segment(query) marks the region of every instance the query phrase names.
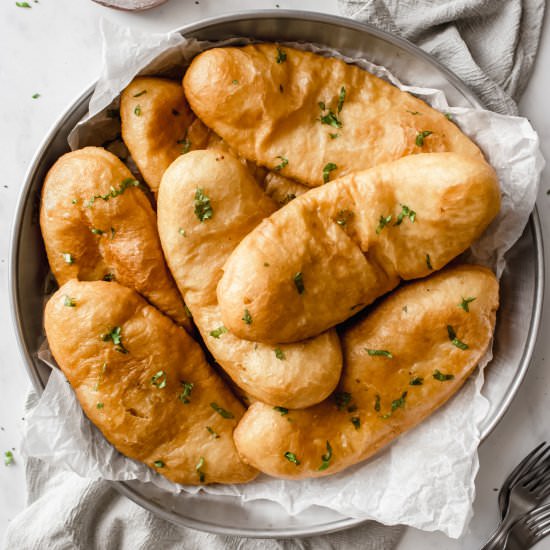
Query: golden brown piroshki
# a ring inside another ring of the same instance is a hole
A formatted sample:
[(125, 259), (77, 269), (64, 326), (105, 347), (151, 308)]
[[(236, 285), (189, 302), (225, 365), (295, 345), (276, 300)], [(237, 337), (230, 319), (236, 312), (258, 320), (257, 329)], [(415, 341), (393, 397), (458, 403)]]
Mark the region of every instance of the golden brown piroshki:
[(444, 270), (426, 279), (408, 284), (381, 301), (373, 310), (342, 331), (345, 365), (338, 391), (323, 403), (307, 409), (282, 411), (261, 403), (255, 403), (248, 409), (234, 433), (237, 450), (249, 464), (272, 476), (293, 479), (330, 475), (366, 459), (400, 435), (425, 419), (457, 392), (485, 353), (492, 338), (498, 304), (498, 283), (494, 275), (486, 268), (465, 265)]
[(100, 429), (107, 440), (126, 456), (143, 462), (174, 482), (193, 485), (215, 483), (242, 483), (252, 480), (257, 472), (242, 462), (237, 454), (232, 437), (233, 430), (244, 412), (244, 408), (209, 365), (199, 345), (184, 331), (133, 291), (114, 282), (81, 282), (72, 280), (62, 286), (48, 301), (45, 312), (45, 329), (53, 356), (69, 381), (88, 418)]
[(224, 325), (238, 337), (257, 341), (279, 343), (300, 340), (316, 335), (352, 316), (378, 297), (396, 287), (400, 281), (423, 277), (441, 268), (471, 245), (482, 233), (499, 211), (500, 193), (495, 171), (481, 159), (449, 153), (432, 153), (411, 156), (361, 172), (351, 174), (298, 197), (263, 221), (240, 242), (223, 267), (224, 273), (218, 285), (217, 293)]
[(202, 53), (193, 60), (183, 79), (185, 94), (193, 111), (204, 123), (225, 140), (238, 155), (273, 170), (279, 168), (280, 173), (308, 186), (320, 186), (327, 180), (416, 153), (449, 151), (483, 158), (478, 148), (454, 123), (422, 101), (356, 66), (350, 65), (340, 60), (275, 44), (256, 44), (243, 47), (212, 48)]
[(43, 185), (40, 218), (40, 224), (51, 270), (60, 286), (72, 278), (83, 280), (114, 280), (137, 291), (167, 315), (191, 331), (191, 325), (184, 304), (165, 263), (156, 226), (156, 215), (147, 197), (129, 170), (116, 156), (98, 147), (88, 147), (63, 155), (49, 171)]
[(266, 196), (244, 165), (228, 151), (206, 150), (190, 152), (176, 160), (164, 174), (158, 194), (158, 224), (161, 241), (168, 265), (202, 335), (205, 343), (217, 361), (237, 385), (253, 397), (274, 405), (296, 408), (310, 406), (323, 400), (333, 391), (339, 380), (342, 365), (341, 346), (335, 330), (328, 331), (314, 338), (288, 345), (267, 345), (240, 339), (227, 330), (223, 323), (216, 295), (216, 287), (222, 274), (222, 266), (240, 240), (280, 206)]

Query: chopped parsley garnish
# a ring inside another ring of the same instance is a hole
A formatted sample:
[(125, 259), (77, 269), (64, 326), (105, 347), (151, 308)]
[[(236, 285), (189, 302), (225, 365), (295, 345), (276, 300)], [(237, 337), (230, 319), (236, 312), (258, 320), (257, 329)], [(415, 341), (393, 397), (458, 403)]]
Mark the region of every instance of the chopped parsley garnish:
[(332, 448), (329, 442), (330, 441), (326, 441), (326, 445), (327, 453), (323, 455), (322, 456), (322, 463), (317, 470), (321, 471), (326, 469), (329, 467), (331, 458), (332, 458)]
[(182, 381), (180, 383), (183, 389), (183, 391), (178, 395), (178, 399), (181, 401), (185, 404), (191, 403), (190, 402), (190, 398), (194, 385), (193, 383), (189, 382)]
[(177, 143), (182, 145), (182, 149), (181, 150), (182, 154), (186, 154), (190, 151), (192, 144), (192, 142), (186, 137), (183, 139), (178, 141)]
[(391, 411), (393, 412), (397, 409), (400, 408), (404, 408), (407, 395), (408, 391), (404, 391), (401, 397), (392, 401), (391, 407)]
[(300, 462), (296, 455), (293, 453), (289, 451), (288, 451), (284, 453), (284, 457), (290, 462), (296, 464), (294, 465), (298, 465), (301, 463)]
[(101, 199), (107, 201), (118, 196), (123, 194), (127, 188), (132, 187), (138, 187), (141, 185), (139, 181), (133, 178), (125, 178), (121, 183), (118, 189), (112, 186), (111, 187), (109, 192), (105, 194), (101, 195), (95, 195), (88, 201), (87, 206), (90, 207), (93, 205), (96, 199)]
[(331, 172), (337, 169), (337, 165), (335, 163), (329, 162), (324, 166), (323, 171), (323, 182), (326, 183), (329, 181)]
[(250, 325), (252, 322), (252, 318), (247, 308), (246, 310), (245, 308), (244, 313), (242, 319), (246, 324)]
[(350, 220), (354, 217), (354, 213), (347, 209), (343, 209), (345, 210), (340, 210), (337, 214), (335, 221), (339, 226), (345, 227)]
[[(321, 115), (320, 119), (321, 123), (329, 125), (335, 128), (339, 128), (343, 127), (341, 122), (333, 111), (329, 109), (328, 113), (323, 115)], [(321, 103), (318, 105), (321, 106)], [(320, 108), (324, 109), (324, 107)]]
[(4, 453), (4, 460), (5, 466), (8, 466), (14, 462), (14, 459), (12, 451), (9, 450)]
[(211, 336), (218, 339), (223, 334), (227, 333), (228, 331), (228, 329), (224, 326), (223, 325), (213, 330), (210, 333)]
[(347, 392), (337, 392), (335, 393), (334, 394), (334, 399), (338, 410), (342, 410), (346, 407), (347, 407), (350, 402), (352, 398), (351, 393)]
[(137, 116), (141, 116), (142, 112), (141, 110), (141, 106), (139, 104), (135, 107), (134, 112), (134, 114)]
[(91, 231), (92, 234), (99, 235), (103, 235), (104, 233), (104, 231), (100, 229), (96, 228), (92, 228)]
[(285, 157), (280, 155), (275, 158), (282, 160), (281, 161), (274, 169), (275, 171), (279, 171), (286, 167), (288, 164), (288, 159)]
[(453, 345), (457, 347), (462, 350), (467, 350), (469, 346), (463, 342), (458, 339), (456, 333), (454, 329), (451, 325), (447, 325), (447, 328), (449, 339)]
[(390, 223), (392, 219), (392, 215), (391, 214), (387, 216), (380, 215), (379, 223), (376, 229), (376, 235), (380, 234), (383, 229)]
[(374, 407), (375, 411), (379, 412), (381, 408), (380, 403), (380, 395), (377, 394), (375, 397), (375, 403)]
[(409, 385), (414, 386), (422, 385), (424, 379), (421, 377), (415, 377), (410, 380)]
[(235, 78), (232, 82), (233, 85), (238, 85), (239, 81), (236, 79)]
[(383, 356), (391, 359), (393, 357), (392, 353), (386, 350), (382, 350), (365, 348), (369, 356)]
[(76, 306), (76, 302), (75, 299), (67, 295), (65, 295), (64, 298), (64, 306), (69, 307), (74, 307)]
[(181, 227), (178, 229), (178, 233), (184, 237), (186, 236), (186, 231), (182, 228)]
[(224, 418), (226, 419), (230, 419), (234, 418), (234, 416), (232, 412), (226, 410), (221, 407), (218, 406), (217, 403), (213, 402), (209, 404), (214, 410)]
[(274, 352), (277, 359), (281, 360), (285, 360), (286, 358), (286, 357), (283, 351), (279, 348), (275, 348)]
[(462, 300), (460, 304), (459, 305), (465, 312), (469, 312), (469, 304), (475, 300), (477, 298), (473, 297), (470, 297), (466, 298), (462, 297)]
[(453, 121), (453, 117), (451, 113), (445, 113), (445, 115), (444, 115), (449, 121)]
[(115, 346), (115, 350), (124, 353), (128, 353), (124, 346), (122, 342), (121, 335), (121, 327), (115, 326), (110, 332), (105, 334), (101, 337), (103, 341), (107, 341), (111, 340)]
[(108, 273), (104, 275), (103, 278), (104, 281), (109, 282), (113, 281), (115, 277), (113, 273)]
[(202, 469), (205, 463), (205, 459), (201, 456), (195, 467), (195, 469), (197, 472), (199, 476), (199, 480), (201, 483), (205, 481), (205, 475), (202, 471)]
[(207, 431), (211, 434), (214, 439), (216, 439), (220, 438), (219, 434), (213, 430), (210, 426), (206, 426)]
[(357, 431), (359, 429), (361, 424), (360, 419), (359, 417), (351, 417), (350, 421), (351, 421)]
[(454, 379), (454, 375), (452, 374), (445, 374), (436, 369), (433, 374), (433, 378), (441, 382), (452, 380)]
[(160, 460), (156, 460), (158, 461), (154, 461), (154, 466), (158, 468), (162, 468), (166, 466), (165, 465), (164, 461)]
[(296, 195), (293, 193), (288, 193), (282, 201), (278, 201), (283, 205), (285, 205), (287, 204), (296, 198)]
[(433, 133), (433, 132), (429, 130), (425, 130), (417, 133), (416, 140), (415, 139), (416, 146), (421, 147), (424, 145), (424, 139)]
[(428, 254), (426, 254), (426, 262), (428, 269), (433, 270), (433, 268), (431, 262), (430, 255)]
[(334, 139), (338, 138), (340, 134), (336, 133), (329, 133), (329, 137), (332, 139)]
[(135, 98), (139, 97), (147, 93), (147, 90), (143, 90), (133, 95), (134, 99)]
[(103, 409), (104, 407), (104, 403), (100, 402), (99, 401), (96, 405), (96, 408), (99, 409)]
[(42, 95), (38, 93), (36, 93), (31, 96), (34, 99), (36, 99), (40, 97)]
[(73, 264), (74, 263), (74, 259), (71, 253), (62, 253), (65, 263), (69, 264)]
[(407, 206), (405, 205), (401, 205), (402, 209), (400, 213), (398, 214), (397, 219), (394, 225), (398, 226), (399, 225), (401, 224), (404, 218), (408, 217), (413, 224), (415, 221), (416, 216), (416, 212), (412, 210)]
[(21, 2), (17, 1), (19, 2), (15, 2), (16, 6), (22, 8), (31, 8), (31, 5), (27, 2)]
[(290, 409), (278, 406), (273, 407), (276, 411), (280, 412), (281, 416), (284, 416), (288, 414), (289, 410)]
[(305, 290), (305, 286), (304, 285), (302, 272), (298, 272), (293, 276), (294, 283), (299, 294), (303, 294)]
[(286, 61), (287, 59), (287, 54), (283, 50), (278, 47), (277, 48), (277, 55), (276, 60), (277, 64), (280, 64)]
[(190, 319), (192, 319), (192, 314), (190, 310), (187, 305), (184, 304), (184, 309), (186, 316)]
[(213, 212), (212, 208), (210, 204), (210, 199), (204, 193), (203, 188), (197, 188), (195, 193), (194, 200), (194, 212), (197, 217), (201, 223), (208, 219), (212, 218)]
[(337, 112), (340, 113), (342, 110), (344, 103), (346, 95), (346, 90), (344, 86), (342, 86), (340, 90), (337, 108)]
[(74, 206), (75, 205), (78, 203), (78, 199), (75, 198), (71, 200), (71, 202)]
[(159, 389), (162, 389), (166, 387), (167, 381), (167, 375), (162, 369), (155, 374), (151, 377), (151, 384), (155, 386)]
[(417, 111), (415, 111), (407, 110), (407, 112), (413, 115), (421, 115), (421, 113)]

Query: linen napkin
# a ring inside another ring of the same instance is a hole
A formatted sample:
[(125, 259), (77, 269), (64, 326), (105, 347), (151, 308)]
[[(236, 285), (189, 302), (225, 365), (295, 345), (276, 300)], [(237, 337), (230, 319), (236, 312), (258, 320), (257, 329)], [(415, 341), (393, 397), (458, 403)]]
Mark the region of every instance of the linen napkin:
[[(271, 540), (219, 536), (176, 527), (148, 512), (116, 492), (108, 482), (83, 479), (73, 473), (50, 466), (35, 458), (26, 460), (28, 507), (12, 520), (5, 537), (5, 548), (20, 550), (46, 548), (53, 550), (70, 548), (87, 549), (204, 549), (292, 549), (296, 548), (335, 549), (388, 550), (395, 547), (402, 533), (402, 527), (384, 527), (372, 521), (344, 532), (305, 539)], [(413, 0), (338, 0), (342, 13), (409, 39), (436, 57), (464, 80), (490, 110), (514, 115), (518, 109), (515, 103), (526, 84), (537, 49), (544, 9), (544, 0), (446, 0), (437, 2)], [(31, 392), (28, 404), (29, 410), (36, 403), (37, 395)]]

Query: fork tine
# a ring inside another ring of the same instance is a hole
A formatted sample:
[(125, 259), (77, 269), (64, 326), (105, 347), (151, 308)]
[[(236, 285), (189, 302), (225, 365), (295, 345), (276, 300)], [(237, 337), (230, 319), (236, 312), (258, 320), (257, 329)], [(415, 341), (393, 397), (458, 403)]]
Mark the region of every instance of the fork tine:
[(523, 477), (521, 477), (518, 483), (521, 483), (525, 487), (531, 490), (539, 483), (541, 477), (546, 475), (547, 472), (550, 471), (550, 456), (544, 459), (543, 461), (538, 464), (530, 471), (525, 473)]
[(535, 493), (537, 497), (538, 498), (542, 500), (543, 499), (547, 497), (550, 493), (550, 474), (547, 474), (540, 482), (539, 486), (537, 487), (536, 488)]
[(532, 468), (532, 466), (538, 462), (541, 456), (545, 454), (550, 448), (550, 446), (546, 446), (545, 440), (532, 450), (512, 471), (507, 477), (503, 484), (498, 496), (499, 507), (503, 515), (508, 508), (509, 502), (509, 495), (511, 487), (516, 484), (521, 477)]
[(527, 526), (531, 528), (533, 524), (537, 524), (540, 521), (550, 518), (550, 504), (546, 504), (529, 512), (526, 516), (525, 523)]

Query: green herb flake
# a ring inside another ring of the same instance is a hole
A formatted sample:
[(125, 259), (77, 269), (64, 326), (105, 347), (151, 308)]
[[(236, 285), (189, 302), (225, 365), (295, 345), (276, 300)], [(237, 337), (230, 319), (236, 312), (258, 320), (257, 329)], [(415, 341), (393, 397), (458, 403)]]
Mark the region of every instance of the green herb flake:
[(213, 215), (213, 210), (210, 204), (210, 199), (204, 194), (204, 190), (201, 188), (197, 188), (195, 192), (194, 201), (194, 212), (197, 217), (201, 223), (208, 219), (211, 219)]
[(284, 416), (288, 414), (290, 409), (278, 406), (272, 407), (282, 415), (280, 416)]
[(402, 209), (400, 213), (398, 215), (396, 221), (394, 225), (397, 226), (401, 224), (403, 220), (403, 219), (408, 217), (410, 219), (411, 223), (414, 223), (416, 218), (416, 212), (405, 205), (401, 205)]
[(330, 177), (330, 173), (338, 168), (336, 164), (331, 162), (329, 162), (324, 166), (323, 171), (323, 182), (326, 183), (329, 181)]
[(154, 461), (154, 466), (157, 468), (161, 468), (165, 467), (165, 465), (164, 461), (160, 460), (156, 460), (158, 461)]
[(236, 79), (234, 79), (233, 81), (232, 79), (232, 84), (234, 85), (238, 85), (239, 83), (240, 82)]
[(279, 171), (286, 167), (288, 164), (288, 159), (285, 157), (280, 155), (275, 158), (282, 160), (281, 161), (274, 169), (275, 171)]
[(340, 113), (342, 110), (346, 96), (346, 90), (344, 86), (342, 86), (339, 93), (339, 96), (337, 108), (337, 112)]
[(186, 237), (186, 231), (182, 228), (180, 227), (178, 230), (178, 232), (181, 236)]
[(41, 97), (41, 94), (39, 93), (35, 93), (31, 96), (33, 100), (34, 99), (37, 99)]
[(294, 283), (299, 294), (303, 294), (305, 290), (305, 288), (303, 280), (303, 276), (302, 272), (298, 272), (294, 275), (293, 279)]
[(107, 341), (111, 340), (115, 346), (115, 350), (121, 353), (128, 353), (122, 342), (121, 331), (121, 327), (116, 326), (109, 332), (101, 336), (102, 340), (107, 342)]
[(335, 392), (334, 395), (334, 400), (336, 404), (338, 410), (343, 410), (351, 401), (352, 397), (351, 393), (347, 392)]
[(121, 183), (118, 189), (112, 186), (111, 187), (109, 192), (105, 194), (101, 195), (95, 195), (88, 201), (87, 206), (91, 208), (97, 199), (102, 199), (103, 201), (107, 201), (118, 196), (122, 195), (128, 188), (133, 187), (140, 187), (140, 182), (133, 178), (125, 178)]
[(415, 377), (410, 380), (409, 385), (414, 386), (422, 385), (424, 379), (421, 377)]
[(300, 461), (299, 460), (295, 454), (289, 451), (288, 451), (284, 453), (284, 457), (290, 462), (295, 464), (296, 465), (300, 465)]
[(283, 200), (282, 201), (278, 201), (283, 205), (285, 205), (287, 204), (296, 198), (296, 194), (292, 193), (287, 193), (287, 194)]
[(104, 407), (104, 403), (100, 402), (99, 401), (96, 405), (96, 408), (99, 409), (103, 409)]
[(189, 382), (182, 381), (180, 383), (183, 389), (183, 391), (179, 394), (178, 395), (178, 399), (185, 404), (191, 403), (190, 402), (190, 398), (194, 385), (193, 383)]
[(283, 351), (279, 348), (275, 348), (274, 352), (277, 359), (281, 360), (285, 360), (286, 358), (286, 357)]
[(167, 383), (167, 374), (164, 370), (160, 370), (151, 377), (151, 384), (159, 389), (162, 389), (166, 387)]
[(337, 133), (329, 133), (329, 137), (332, 139), (335, 139), (339, 137), (341, 135)]
[(100, 229), (96, 228), (91, 228), (91, 233), (97, 235), (103, 235), (104, 233), (104, 231)]
[(447, 328), (449, 339), (453, 345), (464, 351), (468, 349), (469, 347), (468, 345), (458, 339), (456, 333), (454, 329), (451, 325), (447, 325)]
[(74, 259), (71, 253), (62, 253), (63, 258), (65, 262), (66, 263), (70, 265), (71, 264), (75, 263)]
[(187, 305), (184, 304), (184, 309), (186, 316), (190, 319), (192, 319), (192, 314), (190, 310)]
[(426, 262), (428, 269), (433, 270), (433, 268), (431, 262), (430, 255), (428, 254), (426, 254)]
[(141, 107), (139, 104), (135, 107), (134, 112), (134, 114), (137, 116), (141, 116), (142, 112)]
[(377, 412), (379, 412), (381, 408), (380, 401), (381, 401), (380, 397), (381, 396), (377, 394), (375, 397), (375, 401), (374, 410)]
[(247, 308), (246, 310), (245, 308), (244, 313), (242, 319), (246, 324), (250, 325), (252, 322), (252, 318)]
[(16, 6), (22, 8), (31, 8), (31, 5), (27, 2), (21, 2), (17, 1), (19, 2), (15, 2)]
[(348, 222), (350, 222), (353, 217), (354, 217), (354, 213), (348, 209), (344, 209), (339, 211), (336, 216), (335, 221), (337, 224), (343, 227), (347, 226)]
[(444, 115), (449, 121), (453, 121), (453, 117), (451, 113), (445, 113), (445, 115)]
[(413, 115), (421, 115), (421, 112), (415, 111), (407, 110), (407, 112)]
[(65, 295), (64, 298), (64, 306), (68, 307), (72, 307), (71, 308), (76, 306), (76, 302), (75, 299), (67, 295)]
[(143, 90), (133, 95), (134, 99), (135, 98), (139, 97), (147, 93), (147, 90)]
[(211, 434), (213, 439), (217, 439), (220, 438), (220, 435), (216, 432), (209, 426), (206, 426), (207, 431)]
[(224, 326), (223, 325), (211, 331), (210, 332), (210, 336), (215, 337), (213, 338), (219, 339), (221, 335), (227, 333), (228, 331), (228, 329)]
[(181, 154), (186, 154), (191, 150), (192, 144), (191, 140), (186, 137), (183, 139), (178, 141), (177, 143), (182, 145), (181, 152)]
[(382, 350), (365, 348), (369, 356), (381, 356), (386, 357), (392, 359), (393, 357), (392, 353), (386, 350)]
[[(343, 127), (342, 122), (338, 118), (336, 114), (329, 108), (328, 113), (324, 114), (322, 113), (319, 120), (322, 124), (326, 124), (333, 127), (339, 129)], [(323, 102), (319, 102), (319, 106), (324, 113), (325, 110), (325, 105)]]
[(282, 48), (277, 47), (277, 55), (276, 60), (277, 64), (280, 64), (286, 61), (287, 60), (287, 56), (286, 52), (281, 49)]
[(326, 445), (327, 453), (323, 455), (322, 456), (322, 464), (319, 466), (318, 471), (322, 471), (327, 469), (329, 467), (331, 459), (332, 459), (332, 448), (329, 442), (330, 441), (326, 441)]
[(199, 476), (199, 480), (202, 484), (205, 480), (205, 475), (203, 471), (202, 473), (202, 468), (204, 467), (205, 463), (205, 458), (201, 456), (195, 467), (195, 469), (197, 472)]
[(424, 139), (430, 135), (434, 133), (433, 132), (429, 130), (423, 130), (425, 131), (421, 131), (417, 134), (415, 142), (416, 146), (421, 147), (424, 145)]
[(357, 431), (359, 429), (361, 425), (360, 418), (358, 417), (351, 417), (350, 420), (353, 425)]
[(437, 368), (433, 373), (433, 378), (441, 382), (452, 380), (454, 379), (454, 375), (452, 374), (445, 374), (440, 371)]
[(390, 223), (392, 219), (392, 215), (391, 214), (387, 216), (380, 215), (379, 223), (376, 229), (376, 234), (379, 235), (384, 228)]
[(14, 457), (12, 451), (8, 450), (9, 451), (5, 451), (4, 456), (4, 462), (5, 466), (8, 466), (14, 463)]
[(74, 198), (76, 199), (72, 199), (71, 202), (74, 205), (78, 204), (78, 199)]
[(109, 282), (113, 281), (115, 278), (114, 274), (112, 273), (108, 273), (104, 275), (103, 278), (104, 281)]
[(233, 419), (234, 417), (233, 413), (224, 409), (223, 408), (218, 406), (215, 402), (213, 402), (209, 404), (214, 410), (224, 418), (227, 419)]
[(466, 298), (462, 297), (462, 300), (460, 304), (459, 305), (464, 311), (468, 313), (469, 311), (469, 304), (475, 300), (477, 298), (473, 297), (470, 297)]

